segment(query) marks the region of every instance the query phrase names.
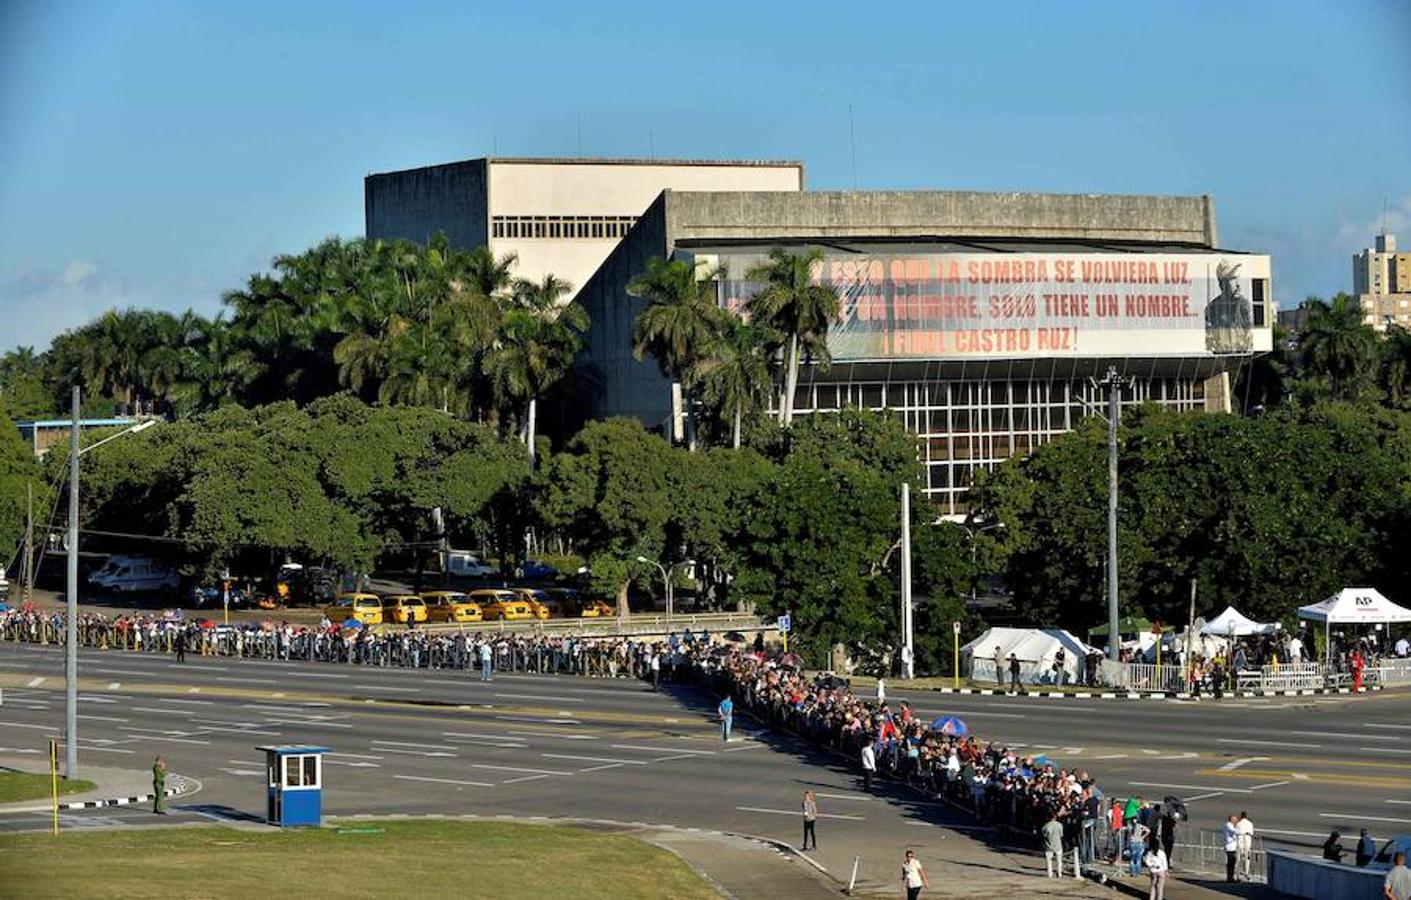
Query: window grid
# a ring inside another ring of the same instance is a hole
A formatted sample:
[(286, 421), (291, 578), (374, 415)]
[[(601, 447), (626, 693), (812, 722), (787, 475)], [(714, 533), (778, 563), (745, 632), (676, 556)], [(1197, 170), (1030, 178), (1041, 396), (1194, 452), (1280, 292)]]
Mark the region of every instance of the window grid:
[(579, 239), (592, 240), (619, 239), (625, 236), (637, 220), (637, 216), (493, 216), (491, 220), (491, 233), (494, 238), (525, 239)]
[[(836, 411), (847, 406), (876, 410), (896, 410), (919, 439), (921, 460), (927, 471), (925, 494), (947, 514), (963, 514), (968, 508), (966, 497), (977, 469), (992, 469), (1010, 457), (1025, 455), (1071, 430), (1083, 417), (1105, 410), (1105, 391), (1085, 380), (1061, 381), (875, 381), (801, 386), (796, 399), (796, 413)], [(1120, 397), (1124, 409), (1150, 402), (1167, 409), (1187, 411), (1204, 409), (1204, 382), (1181, 379), (1139, 378)]]

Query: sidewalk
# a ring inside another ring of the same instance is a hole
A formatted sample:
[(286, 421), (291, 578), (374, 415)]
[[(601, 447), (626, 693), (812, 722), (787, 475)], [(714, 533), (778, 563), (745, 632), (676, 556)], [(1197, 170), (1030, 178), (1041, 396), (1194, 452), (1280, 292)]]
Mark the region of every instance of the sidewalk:
[[(59, 797), (59, 810), (69, 810), (148, 803), (153, 800), (151, 771), (85, 765), (80, 772), (82, 778), (95, 784), (94, 790)], [(49, 772), (46, 760), (14, 755), (0, 755), (0, 769), (45, 774)], [(201, 786), (196, 780), (168, 772), (165, 794), (170, 798), (187, 796), (200, 790)], [(50, 811), (53, 803), (48, 797), (0, 805), (0, 814)]]

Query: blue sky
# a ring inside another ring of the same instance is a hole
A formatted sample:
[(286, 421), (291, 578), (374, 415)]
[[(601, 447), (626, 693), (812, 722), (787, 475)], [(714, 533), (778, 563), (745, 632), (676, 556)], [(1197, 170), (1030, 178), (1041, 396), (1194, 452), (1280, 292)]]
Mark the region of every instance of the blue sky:
[(794, 4), (539, 4), (299, 2), (4, 2), (0, 2), (0, 347), (38, 344), (112, 306), (140, 305), (214, 313), (221, 296), (281, 252), (297, 252), (325, 236), (362, 234), (362, 178), (366, 173), (483, 155), (570, 155), (593, 155), (646, 155), (649, 139), (657, 156), (803, 159), (811, 188), (851, 188), (848, 104), (856, 122), (859, 187), (1214, 194), (1224, 245), (1274, 254), (1276, 297), (1285, 304), (1351, 287), (1349, 255), (1368, 243), (1389, 204), (1391, 225), (1411, 244), (1411, 4), (1407, 0), (1308, 2)]

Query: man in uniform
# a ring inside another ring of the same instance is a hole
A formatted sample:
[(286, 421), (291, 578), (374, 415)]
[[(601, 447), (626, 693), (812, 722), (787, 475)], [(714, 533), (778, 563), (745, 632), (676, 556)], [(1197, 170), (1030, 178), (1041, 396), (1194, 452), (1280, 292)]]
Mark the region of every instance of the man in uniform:
[(166, 814), (165, 781), (167, 769), (163, 757), (157, 756), (152, 768), (153, 778), (152, 782), (153, 788), (153, 813), (161, 815)]

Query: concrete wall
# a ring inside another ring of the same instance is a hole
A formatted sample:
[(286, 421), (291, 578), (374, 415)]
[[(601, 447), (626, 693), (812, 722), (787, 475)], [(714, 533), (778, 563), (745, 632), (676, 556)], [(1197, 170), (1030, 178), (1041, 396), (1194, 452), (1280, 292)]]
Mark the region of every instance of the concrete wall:
[(365, 228), (367, 237), (375, 239), (405, 239), (424, 244), (438, 232), (444, 232), (455, 246), (470, 248), (486, 244), (488, 240), (488, 184), (485, 160), (461, 162), (406, 171), (372, 175), (365, 178)]
[(1286, 896), (1319, 900), (1382, 900), (1385, 871), (1371, 870), (1326, 861), (1316, 858), (1280, 851), (1267, 852), (1267, 883), (1269, 888)]
[(744, 239), (869, 237), (973, 237), (1155, 242), (1215, 246), (1217, 238), (1211, 197), (1194, 197), (953, 192), (924, 191), (920, 192), (812, 192), (792, 194), (770, 194), (735, 192), (673, 193), (668, 209), (672, 239)]
[[(804, 176), (802, 163), (621, 160), (519, 160), (490, 159), (489, 216), (640, 216), (663, 190), (776, 192), (801, 190)], [(517, 274), (536, 281), (551, 273), (581, 289), (617, 244), (618, 238), (512, 238), (491, 236), (491, 247), (497, 256), (514, 252), (518, 257)]]

